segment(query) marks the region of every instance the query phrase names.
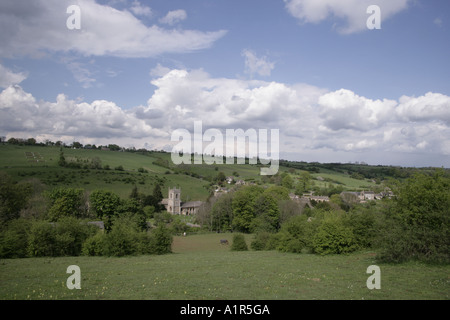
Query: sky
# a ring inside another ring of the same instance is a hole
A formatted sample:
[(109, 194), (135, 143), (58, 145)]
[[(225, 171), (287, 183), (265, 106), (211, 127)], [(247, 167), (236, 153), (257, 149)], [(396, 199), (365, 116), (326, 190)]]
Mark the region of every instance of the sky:
[[(114, 0), (1, 0), (0, 8), (0, 136), (22, 138), (102, 145), (113, 143), (121, 146), (171, 151), (174, 145), (170, 135), (178, 129), (193, 130), (195, 121), (202, 121), (203, 129), (213, 128), (223, 132), (227, 129), (278, 129), (280, 158), (294, 161), (341, 162), (363, 162), (373, 165), (450, 167), (450, 0)], [(368, 10), (374, 4), (380, 11)]]

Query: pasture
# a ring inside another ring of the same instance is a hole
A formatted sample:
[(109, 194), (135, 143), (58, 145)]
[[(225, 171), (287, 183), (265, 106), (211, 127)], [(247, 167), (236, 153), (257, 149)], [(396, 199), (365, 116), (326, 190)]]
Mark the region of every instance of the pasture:
[[(109, 170), (99, 169), (73, 168), (61, 167), (57, 164), (59, 157), (60, 147), (0, 145), (0, 170), (9, 174), (17, 181), (35, 179), (40, 181), (49, 189), (57, 187), (64, 187), (81, 188), (87, 191), (92, 191), (98, 189), (110, 190), (124, 198), (128, 197), (134, 184), (138, 187), (139, 191), (146, 194), (151, 194), (158, 181), (162, 181), (165, 187), (180, 186), (183, 190), (183, 200), (188, 199), (205, 200), (208, 195), (207, 181), (182, 174), (166, 173), (167, 169), (154, 164), (158, 157), (170, 158), (170, 154), (157, 153), (154, 157), (137, 153), (105, 151), (88, 149), (77, 149), (63, 148), (65, 158), (69, 161), (78, 161), (82, 164), (93, 159), (99, 159), (101, 166), (109, 165)], [(117, 166), (122, 166), (123, 170), (115, 170)], [(141, 167), (145, 172), (138, 172)], [(167, 191), (163, 190), (165, 197)]]
[[(275, 251), (230, 251), (230, 246), (220, 244), (220, 239), (228, 239), (231, 246), (232, 234), (200, 234), (174, 237), (173, 253), (160, 256), (153, 255), (120, 257), (75, 257), (8, 259), (0, 260), (0, 299), (41, 299), (126, 300), (130, 299), (171, 300), (308, 300), (312, 299), (339, 300), (383, 299), (392, 300), (426, 300), (431, 299), (448, 300), (450, 293), (450, 267), (411, 262), (396, 265), (376, 263), (375, 254), (371, 252), (360, 252), (348, 255), (318, 256), (320, 255), (282, 253)], [(81, 272), (81, 289), (69, 290), (66, 286), (67, 275), (66, 270), (69, 265), (79, 265)], [(368, 290), (366, 280), (370, 275), (366, 273), (367, 267), (376, 264), (381, 268), (381, 289)], [(247, 242), (251, 241), (252, 235), (246, 235)]]

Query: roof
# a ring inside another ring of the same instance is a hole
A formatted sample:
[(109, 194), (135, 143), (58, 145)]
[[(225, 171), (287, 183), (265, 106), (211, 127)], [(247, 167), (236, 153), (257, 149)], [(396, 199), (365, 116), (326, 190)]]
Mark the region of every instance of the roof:
[(201, 201), (191, 201), (187, 202), (183, 202), (181, 205), (181, 208), (198, 207), (199, 207), (204, 203)]

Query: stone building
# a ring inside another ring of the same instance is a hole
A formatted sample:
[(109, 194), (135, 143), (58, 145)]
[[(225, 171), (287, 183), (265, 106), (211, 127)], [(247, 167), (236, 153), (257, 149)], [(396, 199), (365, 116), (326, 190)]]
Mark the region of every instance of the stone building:
[(168, 198), (163, 199), (161, 203), (166, 207), (167, 212), (172, 214), (176, 214), (189, 215), (196, 214), (203, 203), (202, 201), (195, 201), (181, 202), (181, 189), (177, 188), (169, 188), (168, 194)]

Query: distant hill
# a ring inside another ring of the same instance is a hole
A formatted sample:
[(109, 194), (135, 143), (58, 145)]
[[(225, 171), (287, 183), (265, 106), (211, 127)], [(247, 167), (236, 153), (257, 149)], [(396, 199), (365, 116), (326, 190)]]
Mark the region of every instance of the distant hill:
[[(316, 189), (339, 187), (345, 190), (368, 190), (381, 186), (382, 182), (390, 178), (400, 179), (408, 177), (417, 170), (430, 170), (430, 168), (406, 168), (390, 166), (374, 166), (362, 164), (312, 163), (281, 160), (278, 174), (274, 176), (260, 176), (260, 165), (240, 164), (205, 164), (173, 165), (170, 153), (155, 151), (114, 149), (118, 151), (84, 148), (77, 149), (57, 146), (0, 144), (0, 170), (9, 174), (17, 181), (34, 178), (38, 179), (49, 188), (64, 186), (82, 188), (88, 191), (99, 189), (106, 189), (115, 192), (122, 197), (128, 197), (135, 184), (140, 192), (150, 194), (157, 183), (162, 184), (164, 197), (169, 187), (176, 186), (182, 188), (182, 201), (206, 200), (218, 182), (218, 176), (233, 177), (234, 182), (221, 181), (224, 187), (231, 187), (235, 181), (241, 180), (247, 183), (268, 184), (280, 184), (280, 176), (289, 175), (293, 178), (294, 184), (301, 180), (301, 172), (308, 172)], [(58, 163), (62, 152), (67, 166), (61, 167)]]

